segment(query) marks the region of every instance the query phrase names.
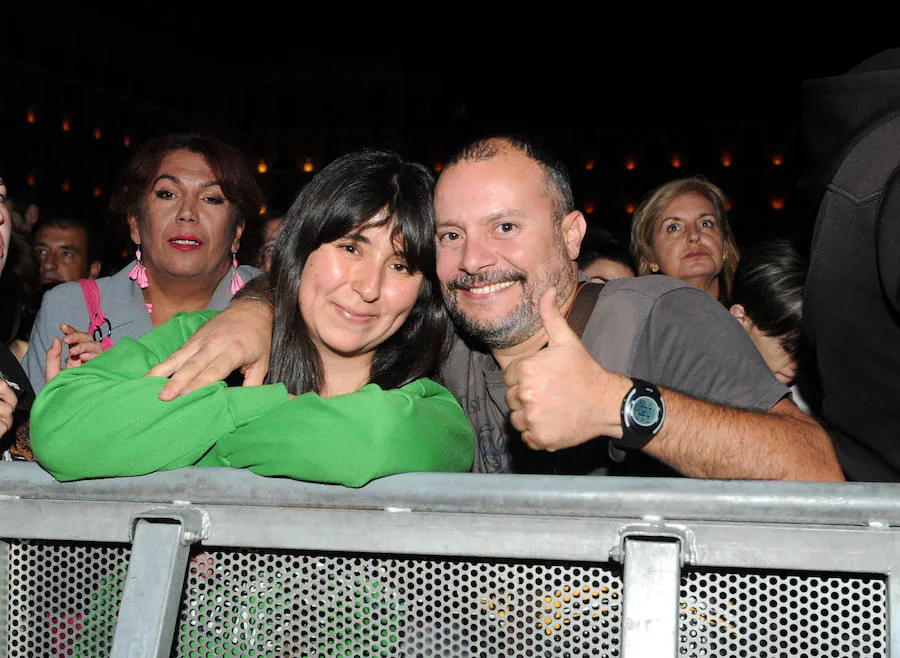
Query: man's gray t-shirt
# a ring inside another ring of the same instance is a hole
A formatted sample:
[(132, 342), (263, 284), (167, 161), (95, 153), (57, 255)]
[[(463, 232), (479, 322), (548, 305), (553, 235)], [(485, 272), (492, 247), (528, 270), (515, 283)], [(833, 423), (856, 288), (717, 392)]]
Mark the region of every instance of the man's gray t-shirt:
[[(743, 328), (718, 301), (705, 292), (670, 276), (657, 275), (613, 280), (602, 289), (581, 339), (591, 354), (606, 369), (630, 377), (636, 377), (695, 398), (745, 410), (767, 411), (790, 392), (775, 378)], [(607, 440), (591, 441), (577, 448), (551, 453), (529, 450), (509, 422), (502, 370), (489, 352), (470, 345), (457, 336), (439, 379), (459, 400), (475, 430), (477, 443), (473, 472), (610, 472), (635, 475), (669, 475), (675, 473), (643, 453), (630, 453), (622, 466), (607, 459)]]

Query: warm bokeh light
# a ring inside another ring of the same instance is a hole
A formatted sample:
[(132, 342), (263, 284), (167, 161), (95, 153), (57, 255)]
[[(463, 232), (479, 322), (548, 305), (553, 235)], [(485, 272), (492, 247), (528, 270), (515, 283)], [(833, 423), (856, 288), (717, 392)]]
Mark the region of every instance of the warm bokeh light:
[(726, 207), (728, 211), (731, 211), (732, 207), (732, 200), (730, 197), (726, 199)]
[(267, 206), (264, 204), (262, 204), (260, 208), (259, 214), (261, 215), (265, 215), (267, 212)]
[[(583, 172), (592, 172), (587, 178), (593, 180), (593, 171), (597, 171), (605, 176), (609, 167), (615, 167), (615, 160), (619, 159), (619, 166), (623, 166), (627, 172), (637, 172), (637, 156), (622, 153), (630, 148), (641, 154), (641, 158), (646, 158), (642, 171), (626, 175), (627, 180), (644, 184), (643, 175), (648, 174), (672, 177), (693, 174), (696, 167), (707, 166), (715, 167), (712, 159), (718, 150), (720, 167), (729, 169), (729, 173), (719, 170), (719, 176), (730, 177), (747, 174), (746, 169), (762, 166), (764, 171), (767, 167), (783, 167), (787, 158), (783, 151), (772, 146), (773, 140), (758, 144), (753, 153), (740, 143), (727, 138), (701, 149), (701, 145), (677, 140), (657, 145), (652, 152), (644, 149), (640, 143), (631, 143), (612, 155), (612, 162), (608, 161), (610, 155), (598, 150), (594, 144), (583, 144), (581, 154), (574, 154), (574, 164), (577, 168), (577, 162), (582, 162)], [(127, 149), (134, 147), (133, 139), (129, 134), (120, 132), (122, 126), (112, 122), (104, 115), (85, 116), (75, 107), (74, 111), (81, 122), (72, 137), (66, 136), (62, 138), (55, 131), (60, 129), (68, 134), (74, 129), (71, 117), (65, 113), (73, 107), (49, 107), (46, 102), (42, 102), (42, 112), (48, 112), (45, 116), (49, 121), (36, 127), (36, 109), (33, 105), (29, 108), (27, 99), (16, 108), (11, 108), (13, 121), (15, 117), (25, 107), (27, 124), (35, 125), (35, 128), (26, 128), (25, 135), (37, 130), (40, 135), (46, 133), (61, 144), (72, 139), (78, 139), (87, 142), (87, 150), (99, 152), (104, 151), (104, 145), (98, 143), (102, 141), (109, 147), (111, 139), (114, 150), (121, 148), (114, 146), (116, 132), (120, 135), (121, 144)], [(36, 188), (36, 173), (27, 173), (29, 168), (42, 170), (42, 187), (46, 194), (56, 190), (81, 197), (100, 199), (106, 194), (105, 185), (109, 184), (98, 175), (95, 179), (95, 187), (90, 187), (89, 181), (79, 177), (77, 184), (72, 184), (71, 179), (61, 180), (56, 174), (36, 165), (37, 157), (22, 162), (22, 173), (28, 186), (32, 188)], [(769, 207), (771, 211), (796, 212), (796, 207), (786, 211), (788, 199), (797, 202), (783, 189), (776, 194), (761, 187), (751, 193), (738, 194), (749, 205), (744, 208), (762, 208)], [(317, 171), (315, 162), (322, 160), (325, 165), (327, 155), (317, 145), (308, 143), (299, 146), (289, 166), (297, 167), (298, 163), (305, 179)], [(266, 180), (268, 184), (274, 184), (286, 173), (282, 165), (281, 158), (270, 152), (270, 159), (277, 160), (278, 167), (273, 175), (276, 180), (271, 180), (267, 177), (259, 180)], [(586, 215), (592, 216), (598, 212), (595, 198), (582, 201), (581, 208)], [(441, 174), (446, 165), (437, 154), (432, 153), (432, 168), (435, 175)], [(628, 215), (633, 215), (638, 205), (638, 201), (622, 201), (620, 196), (620, 207), (619, 214), (623, 206)], [(268, 161), (262, 157), (256, 156), (258, 174), (267, 175), (269, 171)], [(680, 153), (670, 150), (675, 142), (688, 149), (689, 165)], [(743, 159), (740, 167), (730, 170), (736, 163), (734, 152), (730, 146), (723, 145), (730, 142), (740, 152)], [(139, 135), (135, 143), (139, 146), (145, 134), (145, 127), (129, 121)], [(623, 181), (623, 191), (637, 199), (640, 193), (640, 189), (630, 189), (632, 185)], [(317, 152), (315, 159), (312, 155), (298, 156), (304, 150)], [(726, 206), (730, 212), (733, 208), (733, 200), (728, 197)], [(267, 206), (263, 205), (260, 209), (261, 216), (268, 214)], [(54, 115), (59, 123), (55, 129), (52, 124)], [(675, 171), (665, 174), (667, 165)], [(602, 198), (600, 215), (605, 212)], [(774, 177), (779, 174), (772, 169), (768, 169)], [(770, 164), (766, 166), (765, 161), (767, 152)], [(92, 145), (88, 143), (93, 138), (98, 144)], [(92, 120), (95, 124), (94, 128), (88, 128)], [(796, 154), (795, 150), (790, 150), (791, 158)], [(585, 155), (589, 149), (594, 155)], [(105, 134), (107, 127), (113, 132)], [(597, 161), (597, 157), (604, 159), (601, 163)], [(99, 125), (101, 121), (105, 122), (103, 126)], [(788, 143), (784, 148), (791, 148)], [(54, 181), (57, 187), (53, 189)], [(778, 213), (779, 217), (785, 213)], [(633, 177), (638, 176), (640, 181)]]

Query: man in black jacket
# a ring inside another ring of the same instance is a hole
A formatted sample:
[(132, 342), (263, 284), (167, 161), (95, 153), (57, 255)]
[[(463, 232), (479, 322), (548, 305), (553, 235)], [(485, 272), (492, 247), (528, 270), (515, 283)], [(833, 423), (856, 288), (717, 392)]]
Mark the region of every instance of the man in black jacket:
[(840, 75), (804, 82), (804, 126), (807, 149), (814, 167), (800, 185), (819, 206), (812, 241), (803, 315), (806, 329), (814, 348), (822, 392), (821, 413), (847, 479), (867, 481), (900, 481), (900, 288), (900, 68), (900, 48), (879, 53)]

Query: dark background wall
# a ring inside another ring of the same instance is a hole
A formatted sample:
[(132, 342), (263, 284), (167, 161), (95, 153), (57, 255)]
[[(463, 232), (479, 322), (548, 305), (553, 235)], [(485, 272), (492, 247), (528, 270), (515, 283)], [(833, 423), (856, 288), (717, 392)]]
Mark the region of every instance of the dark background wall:
[(653, 186), (675, 177), (700, 173), (722, 187), (732, 201), (731, 222), (742, 245), (773, 235), (791, 237), (804, 247), (815, 211), (796, 188), (805, 166), (801, 127), (800, 93), (803, 79), (838, 75), (886, 46), (877, 43), (780, 49), (757, 47), (750, 56), (735, 43), (727, 48), (661, 43), (652, 48), (620, 39), (524, 48), (510, 41), (470, 39), (466, 44), (375, 35), (356, 39), (283, 31), (258, 17), (234, 16), (243, 29), (222, 33), (220, 23), (162, 14), (151, 19), (79, 17), (49, 20), (35, 14), (17, 19), (15, 33), (41, 38), (0, 44), (0, 169), (16, 203), (36, 202), (42, 207), (78, 207), (106, 226), (105, 204), (122, 161), (142, 140), (167, 131), (193, 129), (213, 131), (242, 148), (254, 163), (265, 162), (268, 170), (258, 176), (271, 208), (285, 207), (311, 174), (302, 168), (308, 160), (315, 170), (345, 151), (372, 145), (389, 146), (438, 170), (444, 158), (463, 140), (490, 131), (521, 131), (544, 138), (562, 155), (572, 172), (577, 201), (593, 225), (605, 227), (624, 241), (633, 208)]

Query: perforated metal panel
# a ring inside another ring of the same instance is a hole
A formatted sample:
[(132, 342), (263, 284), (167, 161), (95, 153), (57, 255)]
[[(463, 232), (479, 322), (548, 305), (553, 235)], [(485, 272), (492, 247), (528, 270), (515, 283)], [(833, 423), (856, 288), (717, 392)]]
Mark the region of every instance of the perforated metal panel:
[[(290, 552), (225, 551), (195, 552), (190, 563), (180, 608), (173, 656), (478, 656), (620, 656), (622, 582), (615, 564), (560, 566), (543, 563), (344, 556), (315, 556)], [(692, 569), (683, 572), (680, 591), (679, 655), (690, 657), (772, 657), (888, 658), (887, 586), (882, 575), (808, 574)], [(6, 607), (7, 655), (13, 658), (56, 656), (108, 657), (130, 552), (127, 546), (9, 541)]]
[(7, 632), (7, 625), (9, 617), (8, 561), (9, 557), (9, 545), (4, 541), (0, 539), (0, 657), (6, 656)]
[(679, 653), (690, 658), (716, 656), (759, 658), (816, 656), (823, 658), (884, 658), (888, 655), (886, 585), (881, 577), (830, 576), (725, 572), (718, 570), (684, 572), (681, 584)]
[(619, 656), (621, 584), (618, 573), (599, 566), (557, 566), (540, 563), (499, 563), (483, 561), (446, 561), (230, 551), (202, 552), (192, 559), (179, 616), (176, 656), (473, 656)]
[(22, 540), (9, 542), (7, 617), (7, 655), (11, 658), (28, 658), (58, 656), (104, 657), (109, 655), (130, 552), (128, 546), (57, 543)]

